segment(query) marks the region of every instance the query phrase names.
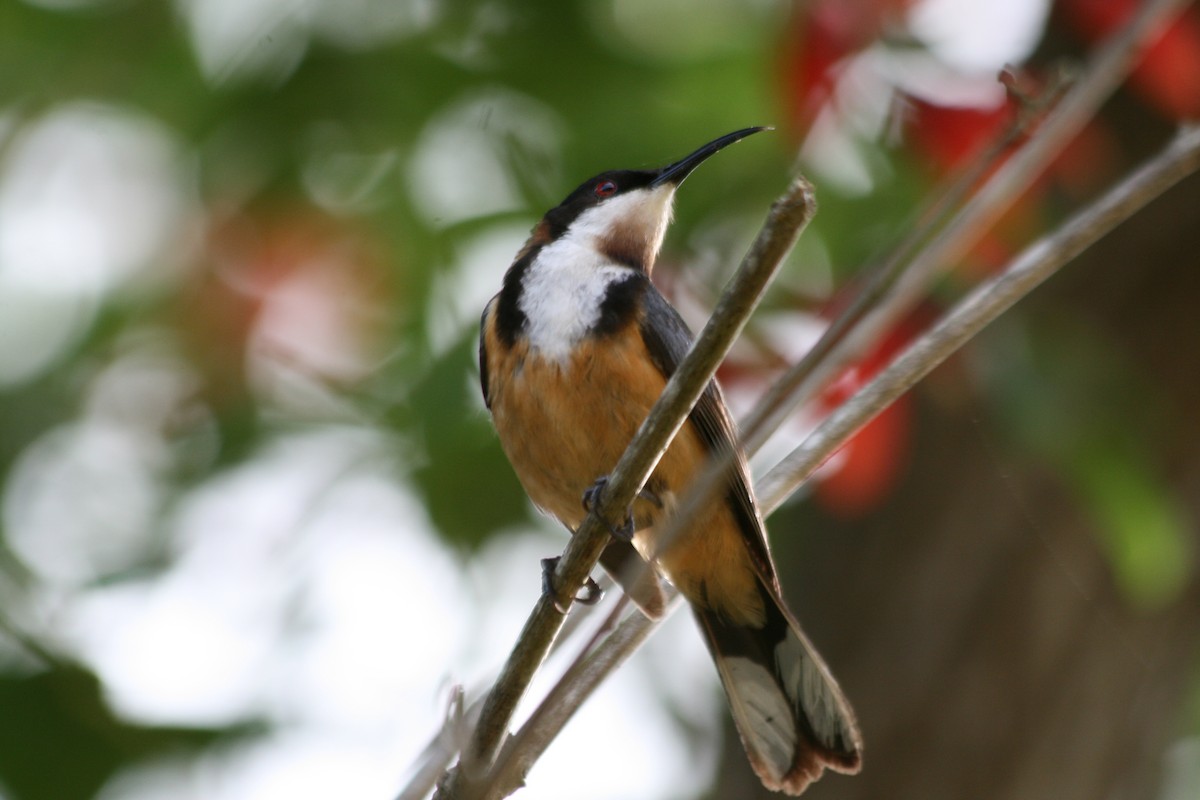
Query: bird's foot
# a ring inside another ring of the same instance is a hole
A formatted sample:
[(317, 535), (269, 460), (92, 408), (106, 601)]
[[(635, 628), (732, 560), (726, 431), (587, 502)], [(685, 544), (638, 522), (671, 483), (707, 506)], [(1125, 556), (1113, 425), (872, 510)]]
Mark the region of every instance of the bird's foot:
[[(582, 500), (583, 508), (590, 513), (596, 508), (600, 501), (602, 493), (606, 487), (609, 480), (607, 476), (601, 476), (583, 493)], [(635, 529), (632, 505), (627, 509), (625, 519), (617, 526), (609, 525), (610, 531), (614, 537), (622, 541), (628, 542), (632, 540)], [(661, 499), (651, 491), (643, 487), (639, 492), (638, 499), (645, 500), (660, 510), (663, 506)]]
[[(569, 609), (560, 599), (554, 584), (554, 572), (561, 557), (556, 556), (542, 559), (542, 590), (553, 602), (556, 610), (565, 615)], [(596, 604), (603, 598), (603, 592), (594, 579), (588, 577), (583, 586), (583, 592), (574, 598), (574, 602), (589, 606)]]

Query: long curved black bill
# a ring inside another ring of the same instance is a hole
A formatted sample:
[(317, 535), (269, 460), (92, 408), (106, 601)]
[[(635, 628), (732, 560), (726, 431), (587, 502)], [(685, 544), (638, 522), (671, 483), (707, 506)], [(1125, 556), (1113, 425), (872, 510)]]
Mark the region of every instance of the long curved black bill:
[(706, 144), (682, 159), (662, 168), (650, 184), (653, 187), (668, 183), (678, 186), (699, 164), (723, 148), (733, 143), (758, 132), (772, 129), (768, 127), (749, 127), (722, 136)]

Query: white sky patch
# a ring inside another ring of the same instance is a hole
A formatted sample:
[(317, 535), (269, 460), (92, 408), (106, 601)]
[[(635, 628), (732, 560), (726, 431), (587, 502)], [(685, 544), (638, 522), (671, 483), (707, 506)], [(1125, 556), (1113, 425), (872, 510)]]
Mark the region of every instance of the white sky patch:
[(50, 584), (73, 589), (135, 565), (153, 545), (162, 484), (160, 477), (172, 457), (162, 433), (185, 403), (194, 386), (193, 377), (183, 365), (165, 353), (130, 352), (96, 375), (88, 389), (85, 416), (46, 432), (19, 455), (3, 493), (2, 511), (9, 544), (25, 564)]
[(911, 32), (926, 43), (937, 56), (955, 68), (970, 72), (996, 72), (1007, 63), (1021, 62), (1029, 56), (1041, 37), (1049, 7), (1047, 0), (1008, 0), (1002, 3), (991, 0), (921, 0), (911, 11), (908, 20)]
[[(697, 747), (672, 717), (644, 660), (635, 657), (604, 683), (579, 711), (530, 773), (523, 795), (528, 800), (558, 800), (564, 796), (564, 787), (570, 787), (570, 796), (579, 800), (608, 800), (612, 798), (657, 797), (685, 797), (697, 795), (712, 781), (719, 738), (712, 741), (708, 747)], [(605, 742), (603, 757), (620, 768), (597, 768), (597, 742)], [(707, 695), (711, 686), (701, 690)]]
[(372, 152), (356, 147), (350, 136), (337, 125), (319, 126), (309, 141), (310, 152), (306, 154), (302, 168), (302, 178), (307, 193), (319, 205), (335, 214), (359, 214), (379, 206), (387, 196), (384, 190), (388, 178), (392, 177), (399, 158), (396, 148), (387, 148)]
[(721, 729), (729, 712), (715, 666), (691, 612), (686, 608), (681, 608), (663, 623), (631, 663), (640, 664), (646, 669), (660, 696), (693, 727), (713, 731), (713, 746), (719, 745)]
[(19, 385), (42, 374), (79, 339), (93, 319), (100, 300), (95, 293), (87, 290), (70, 294), (54, 291), (32, 289), (19, 280), (0, 274), (0, 387)]
[[(211, 491), (180, 523), (189, 534), (177, 567), (160, 580), (95, 591), (81, 606), (70, 627), (121, 712), (139, 720), (173, 724), (218, 724), (258, 713), (282, 725), (263, 739), (184, 758), (173, 756), (119, 773), (104, 790), (103, 800), (288, 797), (303, 800), (340, 796), (389, 797), (402, 786), (412, 762), (441, 722), (448, 685), (459, 681), (474, 689), (501, 664), (540, 590), (540, 557), (560, 551), (564, 537), (537, 533), (501, 536), (472, 562), (469, 583), (431, 530), (418, 503), (384, 474), (358, 470), (328, 486), (328, 463), (356, 449), (329, 433), (284, 441)], [(712, 666), (688, 614), (681, 610), (651, 647), (638, 654), (587, 703), (532, 773), (523, 798), (559, 798), (566, 784), (580, 800), (641, 796), (679, 796), (701, 791), (715, 768), (722, 705)], [(518, 716), (523, 719), (566, 662), (559, 658), (538, 679)], [(697, 746), (676, 723), (676, 710), (693, 724), (710, 725), (713, 736)], [(620, 770), (592, 770), (596, 740), (607, 741)], [(295, 618), (291, 632), (280, 635), (279, 613)], [(576, 638), (564, 652), (571, 656), (582, 642)], [(279, 488), (268, 484), (288, 472)]]
[(415, 750), (432, 727), (422, 729), (405, 724), (418, 708), (431, 721), (441, 709), (445, 694), (439, 690), (462, 649), (467, 611), (462, 571), (432, 530), (418, 501), (396, 487), (385, 475), (366, 473), (344, 483), (309, 519), (300, 557), (310, 569), (303, 600), (305, 632), (294, 645), (298, 669), (293, 684), (280, 686), (276, 701), (289, 718), (304, 717), (329, 728), (344, 727), (362, 734), (370, 732), (376, 741)]
[(500, 290), (505, 272), (530, 234), (533, 221), (490, 226), (474, 236), (460, 238), (453, 263), (434, 272), (431, 294), (431, 312), (429, 316), (429, 335), (434, 355), (441, 354), (458, 340), (467, 329), (478, 332), (480, 316), (489, 299)]
[(983, 72), (964, 72), (948, 67), (946, 63), (923, 51), (872, 46), (861, 58), (891, 87), (941, 106), (993, 108), (1006, 101), (1006, 89), (997, 79), (999, 69)]
[[(389, 452), (397, 443), (354, 428), (334, 428), (278, 438), (243, 466), (211, 481), (185, 499), (174, 525), (175, 563), (161, 576), (86, 591), (61, 620), (61, 637), (100, 674), (113, 707), (132, 719), (147, 723), (215, 725), (260, 716), (281, 726), (262, 740), (135, 768), (116, 776), (102, 795), (107, 800), (159, 797), (162, 786), (172, 787), (168, 797), (260, 797), (323, 798), (358, 786), (357, 796), (390, 796), (441, 721), (449, 685), (487, 677), (502, 662), (539, 590), (539, 558), (561, 548), (562, 538), (528, 537), (491, 550), (475, 566), (484, 586), (469, 585), (459, 563), (432, 529), (419, 500), (398, 481)], [(606, 716), (623, 716), (631, 729), (641, 712), (601, 709)]]
[(471, 94), (447, 106), (425, 125), (409, 164), (410, 191), (415, 206), (430, 224), (439, 229), (472, 218), (523, 208), (517, 179), (511, 174), (514, 157), (522, 161), (516, 166), (527, 172), (524, 182), (542, 186), (556, 179), (562, 124), (555, 114), (540, 102), (509, 90), (495, 89)]
[(909, 14), (910, 30), (928, 49), (877, 43), (839, 65), (835, 99), (820, 110), (801, 152), (805, 167), (822, 179), (837, 185), (840, 191), (851, 196), (866, 194), (888, 177), (886, 163), (874, 157), (873, 146), (864, 143), (879, 141), (893, 113), (896, 89), (941, 105), (993, 107), (1004, 101), (1005, 90), (996, 77), (1005, 64), (1023, 62), (1040, 40), (1048, 9), (1048, 0), (1016, 0), (998, 3), (987, 0), (921, 0)]
[(5, 117), (11, 140), (0, 162), (0, 386), (29, 380), (49, 368), (89, 325), (104, 295), (134, 282), (144, 285), (176, 279), (186, 258), (190, 236), (184, 227), (194, 212), (193, 188), (180, 148), (167, 131), (152, 120), (123, 109), (92, 103), (76, 103), (60, 106), (18, 129)]
[[(245, 0), (174, 0), (184, 20), (201, 70), (211, 84), (240, 80), (284, 81), (303, 60), (311, 39), (317, 36), (331, 40), (344, 49), (363, 49), (427, 30), (437, 21), (439, 8), (434, 0)], [(52, 0), (56, 2), (77, 2), (81, 0)]]
[[(197, 377), (174, 354), (160, 332), (146, 331), (141, 338), (131, 337), (122, 343), (126, 350), (92, 379), (87, 388), (84, 414), (78, 419), (49, 430), (22, 451), (11, 472), (0, 502), (9, 544), (24, 563), (49, 584), (71, 591), (136, 566), (157, 541), (156, 519), (162, 502), (163, 474), (170, 469), (175, 454), (166, 431), (180, 428), (186, 414), (191, 423), (202, 421), (203, 411), (193, 400)], [(189, 458), (204, 457), (204, 443), (201, 437), (189, 440)]]
[(394, 754), (374, 751), (361, 740), (323, 736), (311, 730), (297, 730), (239, 747), (217, 750), (193, 759), (171, 756), (127, 769), (113, 778), (97, 796), (97, 800), (206, 800), (217, 797), (227, 800), (259, 800), (263, 798), (287, 798), (291, 800), (320, 800), (333, 797), (370, 798), (391, 798), (394, 792), (385, 761)]
[(200, 69), (210, 83), (219, 84), (234, 78), (255, 78), (271, 81), (283, 81), (301, 61), (307, 49), (310, 6), (309, 0), (176, 0), (179, 11), (186, 23)]
[[(226, 725), (246, 718), (260, 705), (258, 676), (269, 668), (277, 638), (272, 618), (246, 606), (236, 609), (226, 603), (214, 603), (197, 576), (184, 575), (160, 581), (129, 583), (90, 593), (78, 608), (72, 626), (83, 641), (85, 654), (104, 681), (110, 701), (122, 714), (151, 723), (207, 725)], [(243, 612), (236, 620), (230, 618), (235, 609)]]
[(517, 188), (506, 167), (493, 150), (486, 134), (466, 128), (446, 125), (428, 132), (422, 137), (412, 170), (413, 184), (417, 191), (415, 200), (429, 222), (439, 228), (467, 219), (507, 211), (517, 210), (520, 206)]
[(343, 48), (355, 49), (373, 46), (390, 39), (413, 35), (427, 30), (436, 22), (443, 7), (435, 0), (323, 0), (312, 5), (314, 29)]
[[(409, 705), (434, 695), (458, 636), (455, 620), (463, 617), (458, 571), (437, 542), (421, 507), (393, 478), (381, 448), (395, 445), (364, 431), (345, 428), (280, 439), (242, 468), (214, 480), (184, 502), (175, 525), (176, 560), (161, 577), (84, 593), (67, 631), (104, 680), (115, 707), (135, 719), (166, 724), (212, 724), (263, 714), (289, 720), (318, 719), (332, 727), (393, 726), (378, 734), (389, 742), (408, 729)], [(429, 658), (411, 658), (418, 641)], [(408, 733), (414, 747), (424, 731)]]
[(152, 464), (162, 445), (107, 422), (85, 421), (63, 425), (45, 434), (22, 452), (4, 488), (2, 512), (9, 544), (20, 559), (50, 585), (75, 587), (129, 564), (148, 544), (159, 492)]
[(801, 158), (806, 168), (823, 179), (835, 183), (843, 194), (854, 196), (867, 194), (875, 187), (882, 161), (871, 160), (864, 142), (878, 138), (886, 121), (893, 94), (893, 87), (888, 79), (877, 70), (867, 54), (846, 61), (840, 68), (835, 90), (836, 98), (821, 109), (802, 147)]
[(540, 591), (541, 572), (540, 559), (561, 553), (566, 544), (566, 529), (547, 517), (537, 515), (534, 528), (524, 526), (514, 531), (497, 531), (484, 545), (481, 551), (468, 564), (468, 604), (475, 610), (470, 653), (467, 660), (480, 664), (484, 672), (461, 676), (469, 681), (480, 679), (490, 680), (501, 665), (501, 660), (511, 647)]
[(168, 246), (179, 247), (181, 218), (189, 203), (180, 152), (167, 132), (151, 120), (126, 111), (96, 104), (64, 105), (21, 132), (0, 168), (0, 275), (31, 288), (70, 293), (108, 290), (146, 269)]

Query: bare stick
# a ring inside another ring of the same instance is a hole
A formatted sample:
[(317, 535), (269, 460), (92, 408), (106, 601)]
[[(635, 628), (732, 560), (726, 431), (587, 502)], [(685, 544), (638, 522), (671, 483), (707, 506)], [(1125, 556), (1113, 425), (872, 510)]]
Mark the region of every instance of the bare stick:
[(434, 736), (416, 761), (417, 766), (407, 784), (394, 800), (423, 800), (435, 786), (438, 779), (461, 748), (461, 742), (480, 711), (480, 703), (476, 702), (464, 710), (464, 692), (461, 686), (454, 686), (442, 727)]
[[(806, 361), (820, 355), (823, 342), (827, 347), (840, 341), (842, 334), (851, 329), (876, 302), (918, 245), (944, 222), (950, 211), (964, 199), (967, 193), (1040, 114), (1060, 96), (1062, 81), (1058, 80), (1035, 102), (1026, 104), (1020, 117), (990, 145), (984, 157), (974, 160), (968, 170), (957, 177), (946, 191), (940, 193), (930, 207), (917, 216), (926, 222), (914, 226), (911, 233), (891, 255), (866, 288), (834, 323), (815, 348), (806, 355)], [(419, 759), (421, 765), (397, 800), (426, 796), (433, 784), (427, 777), (447, 768), (458, 751), (442, 728), (433, 738)], [(581, 620), (579, 614), (568, 618), (552, 649), (558, 648), (572, 623)], [(468, 710), (471, 722), (478, 718), (482, 700), (475, 700)], [(612, 616), (606, 625), (612, 626), (624, 608), (622, 604), (610, 612)], [(552, 698), (547, 698), (538, 709), (556, 706)], [(593, 642), (582, 648), (586, 651), (592, 649)], [(503, 784), (505, 776), (498, 775), (498, 782)], [(502, 767), (503, 755), (496, 768)]]
[[(599, 503), (569, 541), (553, 578), (562, 596), (557, 602), (566, 607), (593, 568), (609, 538), (610, 523), (621, 519), (720, 364), (801, 231), (816, 211), (812, 185), (798, 177), (771, 209), (766, 222), (720, 300), (716, 310), (613, 471)], [(481, 710), (480, 720), (456, 770), (438, 787), (438, 798), (470, 798), (486, 784), (486, 773), (502, 743), (516, 707), (560, 629), (564, 617), (553, 598), (541, 596)]]
[[(477, 724), (485, 698), (482, 686), (467, 692), (460, 686), (455, 686), (448, 713), (441, 728), (432, 735), (426, 746), (414, 761), (409, 780), (393, 800), (420, 800), (429, 796), (437, 782), (459, 754), (470, 733)], [(583, 607), (567, 617), (549, 651), (551, 655), (563, 646), (590, 616), (591, 608)], [(614, 584), (607, 575), (601, 575), (595, 580), (605, 594)], [(468, 696), (473, 698), (468, 704), (466, 700)]]
[[(1071, 80), (1061, 69), (1037, 98), (1021, 98), (1018, 112), (1010, 124), (942, 190), (938, 190), (929, 207), (916, 215), (908, 233), (893, 248), (881, 265), (870, 274), (861, 289), (846, 308), (841, 311), (799, 361), (779, 376), (743, 424), (743, 443), (747, 457), (756, 453), (778, 426), (768, 424), (772, 417), (806, 401), (820, 384), (812, 378), (817, 369), (828, 364), (822, 373), (826, 380), (858, 353), (838, 349), (849, 336), (854, 335), (863, 319), (880, 304), (920, 253), (920, 248), (951, 220), (983, 178), (1001, 163), (1008, 151), (1041, 120), (1046, 111), (1061, 99)], [(865, 338), (860, 335), (857, 340), (865, 344)], [(796, 392), (803, 385), (808, 391)]]
[(742, 424), (743, 444), (748, 455), (755, 453), (794, 408), (812, 399), (827, 382), (908, 311), (940, 272), (960, 259), (994, 222), (1007, 211), (1080, 130), (1121, 83), (1152, 36), (1184, 6), (1184, 0), (1149, 0), (1130, 22), (1098, 49), (1077, 81), (1020, 150), (1000, 168), (927, 246), (886, 278), (884, 287), (867, 290), (879, 306), (851, 329), (835, 321), (804, 358), (780, 378)]
[[(768, 517), (833, 452), (862, 425), (995, 318), (1082, 251), (1184, 177), (1200, 168), (1200, 126), (1183, 131), (1166, 149), (1053, 234), (1028, 247), (1002, 274), (980, 286), (909, 347), (898, 360), (840, 407), (804, 443), (760, 482), (763, 513)], [(639, 647), (658, 623), (633, 610), (598, 646), (580, 655), (512, 740), (495, 767), (496, 793), (488, 799), (502, 797), (518, 788), (528, 771), (595, 688)], [(680, 606), (675, 594), (663, 619)]]
[[(511, 738), (498, 759), (494, 769), (491, 790), (482, 800), (499, 800), (519, 789), (529, 771), (588, 697), (645, 642), (661, 620), (652, 620), (634, 608), (621, 621), (610, 634), (594, 647), (585, 648), (542, 701), (520, 730)], [(668, 588), (670, 595), (662, 619), (667, 619), (681, 604), (678, 593)]]
[[(941, 265), (957, 258), (996, 216), (1004, 211), (1081, 126), (1120, 81), (1152, 28), (1183, 4), (1181, 0), (1150, 0), (1129, 25), (1098, 53), (1085, 78), (1076, 85), (1035, 138), (996, 175), (919, 257), (896, 297), (883, 304), (792, 391), (757, 410), (748, 425), (752, 447), (771, 432), (786, 414), (821, 384), (899, 314)], [(587, 518), (564, 552), (554, 579), (564, 595), (571, 598), (593, 567), (607, 538), (607, 521), (619, 518), (652, 469), (744, 323), (714, 325), (724, 306), (728, 313), (734, 286), (725, 292), (714, 316), (611, 476), (599, 508)], [(558, 632), (563, 617), (550, 598), (541, 597), (484, 706), (480, 721), (459, 766), (439, 790), (439, 796), (460, 798), (464, 772), (478, 779), (495, 757), (516, 706)], [(760, 249), (769, 250), (774, 226), (785, 227), (782, 199), (772, 208), (772, 214), (734, 281), (749, 271), (751, 259)], [(691, 497), (708, 496), (725, 468), (717, 464), (697, 483), (710, 491), (691, 491)], [(765, 278), (757, 290), (742, 294), (747, 316), (766, 284)], [(779, 255), (784, 255), (808, 216), (796, 219), (793, 231)], [(697, 379), (701, 354), (711, 357), (711, 369)], [(728, 337), (724, 347), (708, 350), (714, 339)], [(687, 506), (699, 506), (700, 500), (682, 508), (678, 518), (687, 517)], [(811, 198), (811, 189), (805, 184), (805, 196)]]
[(895, 361), (828, 416), (805, 440), (759, 482), (763, 509), (776, 509), (834, 452), (870, 420), (1008, 308), (1094, 242), (1200, 166), (1200, 127), (1191, 127), (1176, 137), (1169, 147), (1051, 235), (1042, 238), (1020, 254), (1004, 272), (975, 288), (933, 327), (914, 342)]
[[(788, 371), (768, 390), (742, 426), (742, 447), (750, 454), (768, 438), (798, 404), (812, 398), (829, 380), (911, 307), (942, 268), (966, 251), (1001, 213), (1006, 210), (1061, 150), (1123, 79), (1136, 57), (1152, 35), (1181, 4), (1181, 0), (1150, 0), (1130, 23), (1101, 47), (1085, 74), (1071, 88), (1024, 147), (1004, 164), (938, 235), (919, 251), (881, 295), (877, 306), (848, 331), (835, 324), (797, 365)], [(732, 455), (711, 461), (682, 499), (671, 522), (656, 538), (663, 548), (691, 524), (725, 479)]]

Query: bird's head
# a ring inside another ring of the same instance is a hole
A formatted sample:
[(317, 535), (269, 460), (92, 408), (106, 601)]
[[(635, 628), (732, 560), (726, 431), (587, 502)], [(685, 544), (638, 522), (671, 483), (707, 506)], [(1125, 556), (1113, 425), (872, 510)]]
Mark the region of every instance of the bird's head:
[(603, 172), (584, 182), (544, 216), (531, 241), (540, 244), (563, 240), (594, 249), (611, 261), (650, 273), (659, 250), (671, 215), (675, 190), (699, 164), (726, 146), (766, 128), (752, 127), (726, 134), (704, 145), (682, 159), (659, 169), (643, 170), (615, 170)]

